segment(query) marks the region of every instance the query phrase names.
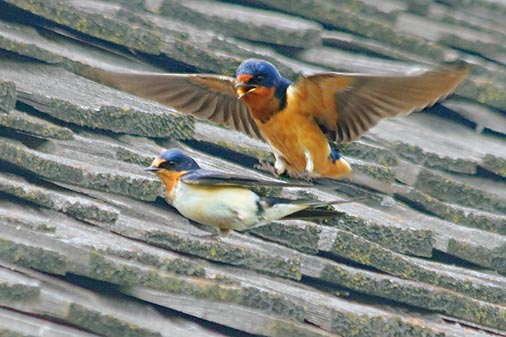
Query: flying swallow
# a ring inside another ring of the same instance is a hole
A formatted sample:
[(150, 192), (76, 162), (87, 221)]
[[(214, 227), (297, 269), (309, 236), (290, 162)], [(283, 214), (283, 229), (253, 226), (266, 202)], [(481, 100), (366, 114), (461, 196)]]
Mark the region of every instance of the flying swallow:
[(339, 179), (351, 175), (351, 167), (339, 153), (332, 149), (329, 142), (346, 143), (355, 140), (384, 118), (406, 115), (423, 109), (447, 97), (468, 74), (471, 66), (463, 62), (456, 63), (420, 73), (399, 76), (328, 72), (301, 76), (294, 83), (282, 77), (274, 65), (264, 60), (248, 59), (237, 68), (235, 77), (205, 74), (117, 73), (90, 67), (83, 75), (92, 79), (130, 93), (153, 100), (194, 116), (231, 127), (269, 143), (275, 157), (274, 169), (279, 175), (286, 171), (290, 176)]
[(202, 224), (212, 225), (220, 229), (220, 235), (226, 235), (232, 230), (241, 231), (265, 225), (275, 220), (288, 219), (303, 219), (335, 217), (343, 213), (327, 209), (329, 205), (351, 201), (336, 201), (328, 202), (301, 200), (295, 200), (263, 196), (251, 190), (252, 186), (302, 186), (280, 182), (259, 180), (243, 176), (202, 169), (196, 161), (178, 149), (170, 149), (163, 151), (146, 170), (154, 172), (166, 187), (166, 200), (184, 216), (189, 219)]

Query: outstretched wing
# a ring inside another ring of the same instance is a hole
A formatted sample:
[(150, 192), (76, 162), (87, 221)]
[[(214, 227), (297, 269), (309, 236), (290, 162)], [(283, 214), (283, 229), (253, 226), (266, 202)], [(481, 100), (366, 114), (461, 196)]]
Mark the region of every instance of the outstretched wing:
[(415, 75), (395, 76), (374, 76), (362, 74), (332, 73), (325, 73), (302, 77), (291, 86), (288, 99), (292, 97), (301, 104), (300, 109), (314, 116), (322, 129), (330, 140), (338, 142), (349, 142), (359, 137), (383, 118), (406, 115), (432, 105), (438, 101), (448, 96), (466, 76), (470, 70), (470, 65), (462, 62)]
[(261, 133), (251, 116), (247, 106), (237, 99), (234, 87), (235, 81), (233, 77), (205, 74), (134, 73), (124, 73), (112, 72), (96, 68), (90, 68), (82, 72), (84, 76), (101, 83), (141, 97), (149, 99), (171, 107), (180, 112), (193, 115), (200, 119), (206, 119), (215, 123), (231, 127), (248, 135), (263, 140)]
[(279, 181), (267, 180), (260, 180), (246, 176), (230, 174), (221, 172), (202, 169), (192, 171), (184, 175), (179, 179), (188, 184), (207, 186), (260, 186), (283, 187), (307, 187), (311, 184), (297, 183), (287, 183)]

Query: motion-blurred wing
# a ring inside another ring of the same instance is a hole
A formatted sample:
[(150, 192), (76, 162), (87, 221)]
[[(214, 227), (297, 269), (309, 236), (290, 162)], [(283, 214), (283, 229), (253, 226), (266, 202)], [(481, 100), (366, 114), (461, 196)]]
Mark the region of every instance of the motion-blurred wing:
[(406, 115), (432, 105), (438, 101), (448, 96), (466, 76), (469, 72), (471, 67), (465, 63), (458, 63), (416, 75), (394, 76), (375, 76), (360, 74), (334, 73), (325, 73), (302, 77), (290, 89), (289, 98), (299, 96), (297, 100), (301, 104), (300, 108), (313, 115), (329, 139), (338, 142), (349, 142), (359, 137), (383, 118)]
[(190, 114), (200, 119), (204, 119), (233, 128), (255, 138), (263, 139), (261, 133), (252, 118), (247, 107), (236, 97), (234, 87), (235, 80), (231, 77), (215, 75), (152, 73), (123, 73), (111, 72), (96, 68), (89, 68), (83, 73), (86, 77), (104, 84), (144, 98), (150, 99), (171, 107), (183, 113)]

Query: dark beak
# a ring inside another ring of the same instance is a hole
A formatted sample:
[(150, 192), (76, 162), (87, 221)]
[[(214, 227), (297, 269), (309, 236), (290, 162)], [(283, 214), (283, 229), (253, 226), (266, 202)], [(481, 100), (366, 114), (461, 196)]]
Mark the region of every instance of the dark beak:
[(241, 99), (243, 96), (256, 90), (258, 87), (257, 85), (240, 82), (235, 84), (236, 92), (238, 99)]
[(239, 82), (235, 84), (235, 88), (243, 87), (248, 88), (256, 88), (257, 86), (258, 85), (243, 82)]
[(150, 171), (155, 172), (160, 170), (160, 168), (152, 166), (148, 166), (150, 167), (147, 167), (143, 170), (148, 171)]

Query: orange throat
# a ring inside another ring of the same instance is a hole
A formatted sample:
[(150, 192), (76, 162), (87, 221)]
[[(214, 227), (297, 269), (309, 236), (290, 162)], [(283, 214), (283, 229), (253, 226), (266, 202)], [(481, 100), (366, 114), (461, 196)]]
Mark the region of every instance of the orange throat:
[(166, 196), (172, 203), (174, 200), (175, 196), (175, 192), (176, 186), (181, 176), (187, 173), (187, 171), (176, 172), (176, 171), (161, 170), (156, 172), (156, 174), (165, 186), (166, 192)]
[(247, 93), (242, 96), (241, 99), (248, 107), (253, 117), (258, 121), (264, 123), (270, 119), (279, 109), (279, 101), (274, 97), (275, 90), (274, 86), (270, 88), (264, 87), (259, 87), (252, 91)]

